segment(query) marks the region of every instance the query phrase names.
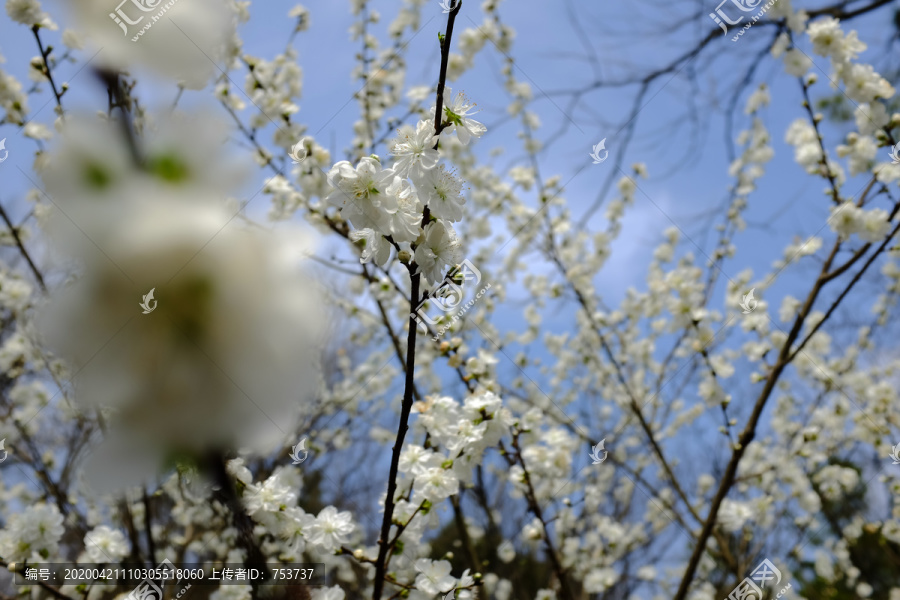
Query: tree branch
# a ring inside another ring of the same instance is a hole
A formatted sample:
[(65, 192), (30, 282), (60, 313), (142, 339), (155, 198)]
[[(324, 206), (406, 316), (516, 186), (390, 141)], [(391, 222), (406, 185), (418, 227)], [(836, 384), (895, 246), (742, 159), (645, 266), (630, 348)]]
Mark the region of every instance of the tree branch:
[[(379, 543), (379, 551), (375, 566), (376, 570), (373, 588), (373, 600), (380, 600), (383, 592), (388, 552), (392, 544), (389, 540), (390, 529), (395, 505), (395, 496), (400, 455), (406, 434), (413, 401), (415, 366), (415, 349), (418, 325), (410, 320), (406, 354), (405, 385), (400, 418), (396, 439), (393, 447)], [(440, 133), (440, 125), (443, 106), (443, 93), (445, 85), (454, 21), (462, 5), (462, 0), (457, 0), (453, 9), (449, 14), (446, 32), (441, 44), (441, 64), (435, 109), (436, 135)], [(413, 310), (418, 306), (420, 295), (421, 274), (416, 272), (416, 264), (411, 262), (407, 267), (411, 278), (410, 303)], [(424, 210), (421, 225), (424, 229), (430, 219), (430, 209), (426, 206)], [(438, 138), (435, 147), (440, 143)]]

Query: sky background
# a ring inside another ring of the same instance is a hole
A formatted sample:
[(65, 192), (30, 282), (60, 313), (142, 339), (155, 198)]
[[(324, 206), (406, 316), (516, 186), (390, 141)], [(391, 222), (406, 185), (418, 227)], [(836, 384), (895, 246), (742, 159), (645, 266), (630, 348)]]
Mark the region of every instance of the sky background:
[[(660, 77), (650, 90), (637, 117), (635, 139), (623, 155), (620, 143), (637, 86), (597, 90), (586, 95), (574, 110), (559, 92), (583, 87), (595, 80), (622, 81), (662, 65), (700, 40), (714, 24), (696, 13), (706, 7), (693, 3), (628, 3), (622, 5), (577, 1), (543, 2), (520, 0), (500, 4), (502, 19), (517, 31), (513, 49), (518, 79), (531, 83), (536, 101), (531, 107), (544, 123), (536, 135), (543, 140), (567, 125), (567, 132), (542, 151), (541, 174), (559, 174), (567, 185), (563, 196), (577, 219), (593, 204), (614, 170), (613, 161), (620, 157), (625, 171), (635, 162), (646, 163), (651, 179), (639, 182), (638, 202), (626, 217), (625, 230), (604, 273), (604, 297), (614, 302), (629, 285), (642, 285), (645, 265), (664, 228), (674, 225), (705, 251), (709, 250), (706, 222), (697, 219), (727, 200), (729, 152), (725, 127), (726, 100), (749, 64), (760, 61), (755, 80), (769, 83), (775, 102), (763, 113), (777, 153), (745, 213), (750, 227), (733, 262), (726, 269), (732, 275), (747, 266), (759, 272), (780, 255), (785, 232), (815, 232), (827, 207), (819, 182), (805, 175), (791, 159), (792, 149), (782, 141), (788, 123), (802, 115), (799, 85), (772, 59), (755, 60), (771, 39), (773, 28), (758, 25), (735, 43), (723, 35), (677, 73)], [(361, 85), (350, 77), (360, 43), (348, 40), (353, 19), (346, 2), (306, 2), (311, 14), (311, 28), (293, 39), (305, 75), (299, 118), (338, 161), (352, 136), (349, 125), (357, 118), (358, 106), (351, 98)], [(491, 149), (502, 148), (503, 154), (492, 161), (499, 165), (527, 164), (516, 135), (520, 124), (505, 117), (508, 97), (502, 86), (502, 56), (489, 42), (476, 60), (476, 68), (451, 85), (466, 92), (482, 109), (481, 120), (491, 128), (476, 150), (489, 162)], [(294, 22), (285, 15), (296, 3), (274, 0), (251, 5), (252, 19), (240, 29), (246, 53), (268, 59), (283, 51)], [(420, 28), (415, 35), (406, 34), (409, 85), (434, 84), (439, 58), (436, 33), (443, 30), (446, 17), (437, 1), (425, 3)], [(28, 171), (35, 142), (21, 137), (15, 125), (0, 126), (11, 154), (2, 171), (1, 201), (17, 203), (31, 184), (17, 169)], [(0, 52), (8, 61), (3, 67), (25, 83), (27, 60), (38, 53), (30, 30), (0, 15)], [(65, 97), (67, 107), (105, 102), (105, 91), (81, 63), (60, 65), (57, 80), (69, 82), (72, 89)], [(856, 23), (864, 40), (879, 40), (861, 56), (879, 68), (896, 61), (883, 45), (892, 28), (885, 9)], [(139, 85), (138, 92), (150, 108), (172, 102), (175, 87), (158, 80)], [(31, 97), (32, 119), (49, 125), (54, 117), (46, 85), (43, 94)], [(480, 2), (467, 1), (457, 21), (457, 31), (482, 23)], [(610, 160), (584, 169), (592, 145), (605, 138)], [(400, 2), (385, 1), (372, 4), (383, 16), (375, 31), (386, 29)], [(741, 109), (751, 84), (737, 105), (734, 134), (749, 125)], [(247, 209), (252, 214), (265, 215), (267, 199), (260, 193)], [(69, 23), (59, 17), (60, 31), (42, 33), (46, 41), (62, 48), (57, 37)], [(203, 99), (202, 92), (186, 92), (180, 106), (195, 105)], [(598, 230), (604, 222), (602, 207), (585, 225)], [(250, 198), (268, 173), (264, 172), (246, 186)], [(823, 58), (814, 56), (823, 81), (830, 67)], [(231, 80), (242, 86), (244, 76), (234, 73)], [(818, 85), (819, 97), (827, 93), (826, 83)], [(685, 78), (696, 71), (696, 87)], [(586, 60), (586, 47), (597, 59)], [(78, 58), (92, 55), (85, 49)], [(834, 127), (832, 134), (848, 128)]]
[[(566, 185), (564, 198), (578, 222), (616, 171), (613, 163), (620, 158), (626, 173), (634, 162), (646, 163), (650, 178), (639, 182), (635, 206), (626, 212), (624, 232), (595, 284), (607, 305), (616, 306), (630, 286), (645, 289), (645, 268), (666, 227), (677, 226), (683, 233), (683, 251), (709, 253), (716, 237), (705, 216), (728, 200), (728, 165), (736, 150), (726, 128), (730, 93), (752, 65), (758, 65), (735, 110), (733, 135), (750, 125), (742, 110), (747, 96), (763, 81), (769, 85), (774, 102), (761, 113), (773, 138), (774, 154), (744, 216), (750, 227), (737, 238), (738, 254), (725, 264), (723, 281), (750, 267), (759, 278), (782, 253), (792, 235), (809, 236), (820, 231), (830, 208), (822, 180), (805, 175), (782, 138), (790, 122), (805, 115), (799, 82), (783, 73), (780, 62), (760, 53), (771, 41), (774, 29), (758, 23), (736, 43), (724, 35), (715, 39), (697, 58), (653, 83), (639, 113), (633, 143), (623, 152), (624, 127), (638, 88), (631, 84), (593, 91), (572, 108), (562, 91), (583, 88), (598, 78), (618, 83), (659, 68), (694, 45), (716, 27), (705, 15), (716, 7), (713, 2), (613, 2), (508, 0), (499, 7), (504, 22), (515, 28), (516, 77), (532, 84), (535, 101), (530, 107), (544, 122), (536, 137), (546, 139), (563, 127), (568, 129), (541, 153), (541, 174), (558, 174)], [(299, 118), (338, 161), (353, 140), (351, 126), (358, 116), (358, 103), (351, 98), (361, 85), (351, 77), (360, 43), (350, 41), (349, 30), (354, 21), (346, 1), (312, 0), (303, 4), (310, 10), (311, 27), (292, 40), (304, 72)], [(476, 68), (450, 84), (477, 102), (490, 132), (476, 144), (476, 153), (486, 162), (507, 166), (528, 164), (517, 135), (520, 123), (506, 119), (507, 96), (502, 83), (503, 55), (489, 44), (476, 58)], [(246, 53), (269, 60), (283, 51), (295, 23), (287, 15), (295, 1), (257, 0), (251, 7), (252, 19), (240, 29)], [(419, 32), (404, 35), (409, 63), (406, 87), (435, 84), (440, 56), (436, 38), (447, 22), (437, 0), (425, 3)], [(10, 157), (0, 168), (0, 201), (21, 219), (28, 211), (25, 195), (32, 185), (19, 169), (34, 177), (30, 166), (36, 142), (22, 137), (14, 125), (0, 126)], [(889, 6), (852, 23), (870, 48), (860, 56), (883, 74), (898, 66)], [(2, 67), (25, 84), (28, 59), (38, 54), (31, 32), (2, 14), (0, 18), (0, 51), (7, 61)], [(106, 106), (105, 90), (80, 63), (59, 66), (57, 82), (69, 81), (72, 90), (64, 99), (67, 108)], [(170, 83), (143, 81), (136, 90), (149, 108), (170, 105), (177, 92)], [(800, 266), (763, 295), (778, 298), (809, 286), (810, 269)], [(45, 90), (30, 99), (30, 118), (49, 125), (53, 118), (51, 95)], [(457, 32), (483, 22), (480, 2), (466, 0), (457, 22)], [(375, 33), (386, 46), (386, 29), (400, 3), (392, 0), (372, 3), (383, 17)], [(549, 309), (544, 329), (555, 332), (573, 327), (573, 313)], [(496, 311), (497, 328), (522, 331), (524, 321), (519, 311)], [(829, 62), (813, 54), (820, 79), (812, 98), (828, 96)], [(611, 157), (600, 165), (589, 165), (591, 147), (604, 138)], [(837, 143), (853, 124), (828, 124), (825, 145)], [(244, 189), (245, 199), (254, 196), (270, 173), (259, 170)], [(267, 196), (257, 194), (247, 212), (262, 219), (268, 210)], [(44, 33), (45, 41), (61, 48), (58, 36), (68, 23), (52, 9), (61, 31)], [(591, 231), (604, 229), (603, 207), (583, 224)], [(203, 92), (186, 92), (180, 106), (201, 105)], [(702, 443), (682, 450), (684, 460), (704, 457)], [(721, 283), (711, 304), (725, 312)], [(845, 191), (861, 189), (864, 181), (849, 179)], [(795, 2), (796, 6), (819, 7), (823, 2)], [(233, 73), (232, 81), (243, 86), (244, 74)], [(540, 383), (541, 377), (533, 368), (528, 374)], [(496, 148), (504, 150), (498, 159), (490, 156)], [(47, 9), (62, 4), (46, 1)], [(508, 364), (505, 373), (517, 374)], [(77, 58), (91, 56), (86, 49)]]

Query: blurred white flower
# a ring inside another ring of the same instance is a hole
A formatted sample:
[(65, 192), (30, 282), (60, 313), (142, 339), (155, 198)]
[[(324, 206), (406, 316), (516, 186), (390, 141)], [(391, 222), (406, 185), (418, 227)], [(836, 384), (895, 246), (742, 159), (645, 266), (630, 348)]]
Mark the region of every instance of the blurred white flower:
[(325, 551), (330, 552), (349, 541), (349, 536), (354, 530), (351, 513), (346, 511), (340, 513), (334, 506), (328, 506), (321, 510), (313, 524), (309, 527), (309, 531), (306, 536), (309, 542), (320, 546)]
[(426, 226), (415, 250), (415, 259), (420, 271), (429, 282), (435, 283), (441, 280), (444, 267), (457, 264), (461, 259), (460, 243), (453, 228), (440, 221), (433, 221)]
[(500, 561), (507, 564), (511, 562), (515, 559), (516, 555), (515, 547), (511, 542), (507, 540), (500, 544), (497, 551), (497, 554)]
[(726, 531), (731, 532), (739, 531), (747, 521), (753, 517), (754, 513), (748, 504), (736, 501), (725, 499), (721, 505), (718, 516), (718, 521)]
[(21, 24), (31, 27), (35, 25), (53, 30), (57, 30), (57, 26), (43, 10), (38, 0), (7, 0), (6, 5), (6, 12), (12, 20)]
[(306, 147), (307, 138), (304, 138), (293, 145), (289, 154), (294, 164), (299, 164), (307, 157), (309, 153)]
[(344, 600), (345, 596), (345, 593), (341, 587), (337, 585), (328, 588), (324, 587), (317, 587), (310, 591), (311, 600)]
[(429, 595), (435, 595), (439, 593), (445, 593), (452, 589), (456, 583), (456, 579), (451, 574), (452, 567), (449, 561), (443, 560), (433, 561), (426, 558), (422, 558), (415, 561), (415, 568), (419, 573), (416, 578), (415, 584), (418, 590)]
[(336, 163), (328, 173), (328, 181), (335, 189), (325, 198), (329, 204), (341, 208), (341, 215), (359, 229), (372, 228), (389, 235), (388, 212), (394, 213), (398, 208), (398, 202), (395, 196), (385, 194), (385, 189), (394, 181), (395, 173), (389, 169), (383, 169), (378, 161), (369, 157), (363, 157), (355, 169), (347, 160)]
[[(181, 142), (176, 151), (160, 140), (148, 142), (144, 169), (135, 168), (112, 134), (100, 127), (88, 134), (95, 142), (111, 142), (105, 148), (64, 146), (44, 173), (56, 210), (48, 225), (58, 255), (79, 259), (79, 274), (74, 284), (60, 291), (41, 312), (37, 323), (49, 343), (78, 370), (76, 398), (92, 406), (114, 408), (110, 438), (95, 454), (92, 481), (124, 486), (139, 481), (168, 451), (205, 452), (211, 448), (242, 446), (263, 451), (276, 447), (296, 420), (304, 398), (317, 386), (316, 363), (320, 326), (318, 303), (297, 263), (296, 234), (282, 236), (249, 226), (226, 209), (212, 181), (216, 168), (200, 156), (214, 154), (213, 137)], [(153, 287), (158, 305), (152, 315), (141, 315), (138, 302)]]
[(65, 29), (62, 34), (62, 41), (65, 46), (72, 50), (81, 50), (85, 46), (81, 35), (77, 31), (70, 29)]
[(584, 580), (584, 587), (586, 592), (593, 593), (600, 593), (605, 591), (616, 583), (619, 577), (616, 571), (608, 567), (603, 568), (597, 568), (593, 569), (586, 574)]
[(28, 112), (27, 96), (24, 92), (21, 83), (11, 75), (9, 75), (0, 70), (0, 105), (6, 113), (5, 119), (16, 124), (22, 124), (25, 116)]
[(90, 561), (96, 563), (116, 563), (126, 556), (130, 550), (125, 537), (121, 532), (104, 525), (97, 527), (85, 535), (84, 541), (86, 554)]
[(72, 0), (69, 4), (86, 41), (100, 50), (94, 61), (99, 67), (119, 71), (135, 67), (147, 67), (161, 75), (178, 81), (190, 89), (202, 89), (213, 75), (221, 73), (216, 65), (226, 57), (237, 19), (233, 3), (226, 0), (195, 0), (166, 3), (161, 0), (122, 0), (117, 4), (108, 0)]
[(362, 247), (360, 262), (364, 264), (373, 260), (379, 266), (384, 266), (390, 258), (391, 250), (391, 246), (381, 233), (377, 232), (370, 228), (354, 231), (349, 234), (350, 239), (355, 243)]
[(451, 470), (439, 466), (426, 469), (415, 478), (418, 485), (416, 492), (426, 499), (435, 502), (445, 499), (459, 492), (459, 481)]
[(253, 597), (252, 592), (252, 586), (230, 582), (227, 584), (220, 584), (217, 590), (210, 595), (210, 600), (249, 600)]
[(445, 166), (441, 165), (436, 168), (426, 170), (422, 176), (413, 178), (420, 202), (429, 207), (432, 215), (438, 218), (453, 222), (460, 221), (463, 215), (462, 208), (466, 201), (461, 194), (462, 186), (462, 181), (452, 172), (445, 170)]
[(57, 554), (59, 541), (65, 530), (63, 526), (63, 516), (54, 504), (38, 503), (31, 506), (24, 507), (20, 512), (12, 513), (6, 524), (6, 528), (0, 531), (0, 553), (6, 561), (34, 560), (43, 554), (45, 558)]
[(27, 137), (38, 140), (50, 140), (53, 134), (49, 128), (43, 124), (34, 122), (30, 122), (23, 128), (23, 134)]

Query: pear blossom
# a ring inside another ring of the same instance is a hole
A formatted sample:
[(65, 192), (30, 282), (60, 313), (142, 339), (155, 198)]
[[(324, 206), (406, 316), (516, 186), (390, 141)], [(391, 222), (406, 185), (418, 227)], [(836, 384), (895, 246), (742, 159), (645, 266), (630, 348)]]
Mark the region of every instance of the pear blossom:
[(311, 600), (344, 600), (345, 596), (344, 590), (340, 586), (336, 585), (331, 587), (317, 587), (310, 591)]
[(252, 586), (245, 584), (238, 584), (231, 582), (227, 584), (220, 584), (218, 588), (210, 596), (211, 600), (249, 600), (253, 597), (252, 592)]
[(388, 211), (394, 212), (398, 210), (399, 204), (397, 197), (385, 193), (388, 186), (394, 181), (395, 173), (390, 169), (383, 169), (378, 161), (369, 157), (363, 157), (355, 168), (346, 161), (342, 161), (334, 165), (328, 174), (329, 184), (335, 189), (325, 198), (328, 203), (341, 209), (341, 215), (359, 229), (372, 228), (389, 235)]
[(58, 550), (58, 544), (65, 531), (63, 524), (63, 517), (58, 508), (54, 505), (41, 502), (26, 508), (20, 512), (11, 514), (5, 528), (0, 531), (0, 554), (6, 560), (13, 561), (32, 560), (41, 554), (48, 555), (55, 555)]
[(784, 56), (783, 61), (786, 73), (798, 77), (802, 76), (809, 71), (813, 64), (812, 60), (803, 52), (795, 48), (787, 51)]
[(414, 179), (419, 200), (429, 208), (434, 216), (452, 222), (462, 220), (463, 210), (466, 200), (461, 194), (462, 188), (462, 183), (455, 174), (445, 169), (442, 164), (436, 168), (427, 171), (420, 177)]
[(329, 552), (348, 542), (349, 538), (355, 527), (352, 521), (352, 514), (346, 511), (340, 512), (333, 506), (329, 506), (322, 509), (316, 517), (315, 522), (310, 525), (308, 534), (306, 536), (310, 542)]
[[(189, 2), (175, 2), (168, 6), (162, 2), (124, 3), (120, 8), (103, 0), (72, 0), (71, 11), (85, 40), (96, 49), (104, 48), (95, 58), (97, 65), (112, 69), (123, 70), (134, 67), (146, 67), (161, 75), (175, 79), (190, 89), (201, 89), (217, 73), (215, 62), (225, 57), (237, 21), (236, 4), (220, 0), (193, 0)], [(112, 20), (111, 12), (118, 21)]]
[(395, 158), (394, 169), (399, 177), (421, 176), (424, 172), (434, 168), (439, 160), (439, 153), (434, 148), (437, 139), (432, 121), (420, 120), (414, 130), (408, 125), (400, 128), (398, 138), (391, 142), (390, 151)]
[(458, 264), (461, 259), (460, 243), (455, 232), (452, 227), (440, 221), (436, 221), (428, 224), (419, 239), (415, 251), (415, 260), (419, 270), (428, 281), (435, 283), (442, 279), (444, 268), (453, 265)]
[(451, 574), (451, 566), (450, 562), (443, 560), (434, 561), (427, 559), (418, 559), (415, 563), (415, 568), (419, 573), (416, 578), (415, 584), (418, 590), (429, 595), (442, 594), (452, 590), (456, 583), (456, 579)]
[(719, 521), (725, 530), (731, 532), (739, 531), (747, 521), (753, 518), (754, 514), (753, 510), (748, 504), (728, 499), (723, 501), (722, 506), (719, 512)]
[(379, 266), (383, 266), (388, 262), (391, 252), (391, 246), (381, 233), (377, 232), (370, 228), (354, 231), (350, 233), (350, 239), (362, 247), (360, 262), (364, 264), (374, 260), (375, 264)]
[[(899, 359), (889, 345), (900, 289), (899, 243), (887, 239), (896, 224), (899, 165), (893, 163), (900, 122), (891, 75), (881, 76), (853, 27), (891, 14), (883, 2), (851, 7), (829, 0), (811, 14), (778, 0), (764, 18), (781, 28), (739, 88), (709, 89), (709, 61), (696, 61), (696, 98), (746, 97), (728, 121), (737, 128), (718, 193), (726, 203), (703, 219), (697, 236), (671, 213), (666, 189), (637, 185), (650, 174), (643, 163), (592, 184), (564, 165), (580, 135), (555, 112), (556, 96), (578, 99), (574, 120), (618, 80), (588, 70), (548, 100), (518, 68), (522, 49), (499, 1), (459, 15), (439, 80), (483, 82), (485, 51), (504, 54), (497, 90), (483, 89), (504, 131), (483, 154), (469, 142), (487, 135), (470, 101), (446, 87), (443, 107), (431, 105), (434, 75), (411, 73), (406, 43), (439, 8), (413, 0), (389, 7), (351, 0), (352, 76), (363, 84), (346, 130), (333, 132), (341, 161), (313, 139), (319, 103), (304, 100), (304, 47), (323, 53), (330, 40), (305, 40), (313, 10), (285, 7), (285, 49), (271, 52), (239, 27), (253, 13), (249, 0), (137, 0), (113, 7), (99, 0), (71, 0), (75, 26), (16, 56), (32, 87), (0, 70), (0, 118), (23, 134), (6, 141), (11, 156), (38, 175), (1, 199), (14, 224), (0, 228), (0, 367), (5, 379), (0, 407), (0, 555), (4, 562), (122, 562), (135, 550), (129, 531), (155, 543), (155, 560), (194, 555), (214, 565), (246, 563), (258, 550), (270, 565), (313, 562), (332, 587), (309, 588), (312, 600), (372, 596), (373, 584), (412, 600), (532, 597), (549, 600), (573, 595), (650, 597), (682, 588), (690, 600), (714, 600), (722, 587), (748, 576), (763, 545), (787, 582), (806, 581), (790, 551), (762, 539), (771, 531), (803, 542), (818, 587), (900, 600), (900, 580), (872, 581), (873, 571), (851, 551), (861, 542), (900, 543), (900, 518), (888, 498), (900, 494), (896, 469)], [(80, 117), (68, 91), (56, 101), (39, 55), (53, 44), (47, 62), (58, 91), (93, 84), (72, 75), (80, 67), (118, 81), (124, 99), (75, 91), (97, 116)], [(414, 339), (413, 289), (442, 311), (435, 339)], [(27, 29), (53, 24), (37, 0), (6, 0), (7, 13)], [(234, 583), (210, 590), (213, 600), (250, 600), (254, 588)], [(288, 452), (308, 435), (317, 459), (294, 466)], [(485, 275), (485, 285), (451, 275), (463, 256)], [(605, 437), (612, 461), (592, 466), (590, 450)], [(829, 502), (847, 505), (833, 528), (820, 515)], [(230, 120), (201, 119), (188, 104), (212, 115), (219, 103)], [(119, 594), (110, 586), (91, 586), (86, 600)], [(267, 209), (253, 203), (256, 190), (269, 197), (267, 223), (255, 222)], [(311, 239), (322, 240), (313, 264), (302, 263)], [(772, 220), (765, 242), (756, 238), (759, 218)], [(672, 72), (665, 52), (650, 73)], [(611, 197), (584, 201), (581, 185)], [(687, 196), (675, 202), (686, 216), (697, 201)], [(478, 558), (480, 574), (452, 567)], [(684, 525), (693, 539), (668, 545)], [(529, 567), (544, 576), (538, 585), (522, 574)], [(615, 260), (629, 244), (641, 251)], [(792, 212), (769, 211), (783, 200)]]
[(452, 472), (440, 466), (427, 468), (417, 475), (416, 479), (419, 486), (416, 490), (416, 493), (421, 495), (425, 499), (435, 502), (446, 498), (459, 492), (459, 481)]
[(397, 210), (387, 212), (388, 228), (393, 241), (400, 243), (416, 241), (421, 232), (422, 207), (417, 194), (408, 181), (396, 176), (393, 181), (385, 190), (386, 195), (396, 199)]
[(95, 528), (85, 536), (84, 542), (87, 555), (90, 562), (107, 564), (116, 563), (128, 555), (129, 549), (125, 536), (122, 532), (104, 525)]
[(452, 131), (456, 133), (460, 143), (467, 145), (472, 138), (480, 138), (488, 129), (481, 123), (471, 118), (470, 112), (476, 106), (460, 91), (451, 101), (452, 90), (446, 86), (444, 93), (445, 105), (443, 109), (443, 118), (448, 125), (445, 131)]
[(38, 0), (6, 0), (6, 12), (12, 20), (29, 27), (36, 26), (43, 27), (52, 30), (56, 30), (57, 26), (43, 10)]

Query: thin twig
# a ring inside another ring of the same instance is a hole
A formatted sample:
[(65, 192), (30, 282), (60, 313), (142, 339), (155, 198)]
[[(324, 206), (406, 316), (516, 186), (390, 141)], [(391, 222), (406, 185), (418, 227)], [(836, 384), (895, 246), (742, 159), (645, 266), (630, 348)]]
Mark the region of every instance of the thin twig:
[(46, 292), (47, 288), (43, 277), (40, 271), (35, 264), (30, 255), (24, 246), (17, 229), (12, 222), (2, 205), (0, 205), (0, 216), (9, 229), (17, 247), (25, 259), (43, 291)]
[[(379, 542), (379, 551), (375, 566), (376, 570), (373, 588), (373, 600), (380, 600), (383, 592), (388, 552), (392, 546), (389, 537), (395, 504), (394, 496), (396, 492), (400, 455), (408, 428), (413, 399), (415, 363), (415, 348), (418, 327), (416, 323), (410, 321), (407, 341), (405, 385), (400, 418), (396, 439), (393, 448), (383, 517)], [(443, 103), (443, 93), (445, 84), (454, 22), (462, 4), (462, 0), (457, 0), (454, 8), (449, 14), (446, 32), (441, 45), (441, 65), (435, 109), (436, 135), (440, 133), (440, 125)], [(421, 274), (417, 272), (415, 262), (407, 265), (411, 280), (410, 303), (413, 308), (419, 305)], [(426, 206), (424, 210), (421, 225), (424, 229), (430, 220), (430, 209)]]
[(45, 74), (49, 82), (61, 115), (63, 113), (63, 109), (61, 99), (65, 91), (59, 92), (54, 81), (48, 59), (49, 55), (52, 50), (53, 49), (49, 47), (45, 49), (40, 38), (39, 32), (40, 26), (34, 25), (32, 30), (40, 51)]

